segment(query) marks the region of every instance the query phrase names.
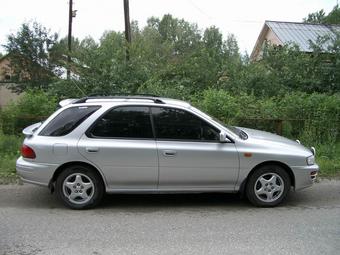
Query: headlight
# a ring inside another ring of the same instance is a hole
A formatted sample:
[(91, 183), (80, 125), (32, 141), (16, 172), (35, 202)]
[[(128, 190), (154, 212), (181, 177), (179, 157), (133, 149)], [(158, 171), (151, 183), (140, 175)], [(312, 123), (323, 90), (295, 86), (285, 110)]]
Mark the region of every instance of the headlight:
[(315, 159), (314, 155), (311, 156), (306, 158), (307, 164), (307, 165), (311, 165), (315, 164)]

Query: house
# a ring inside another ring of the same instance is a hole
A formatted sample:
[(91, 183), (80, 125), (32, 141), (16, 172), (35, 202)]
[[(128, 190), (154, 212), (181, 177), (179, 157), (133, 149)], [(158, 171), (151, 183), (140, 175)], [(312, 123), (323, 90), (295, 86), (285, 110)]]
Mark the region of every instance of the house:
[(21, 96), (17, 94), (12, 92), (5, 86), (8, 85), (11, 83), (11, 76), (12, 74), (10, 66), (10, 60), (8, 55), (6, 55), (1, 58), (0, 59), (0, 108), (1, 108), (9, 104), (11, 101), (16, 100)]
[[(293, 44), (297, 45), (302, 52), (310, 52), (314, 51), (310, 48), (311, 42), (315, 44), (320, 37), (328, 36), (335, 37), (335, 33), (340, 33), (340, 25), (318, 24), (303, 23), (293, 22), (266, 21), (260, 33), (250, 57), (252, 61), (260, 60), (262, 57), (264, 47), (267, 42), (273, 45), (282, 45)], [(327, 49), (328, 44), (324, 44), (324, 48)]]

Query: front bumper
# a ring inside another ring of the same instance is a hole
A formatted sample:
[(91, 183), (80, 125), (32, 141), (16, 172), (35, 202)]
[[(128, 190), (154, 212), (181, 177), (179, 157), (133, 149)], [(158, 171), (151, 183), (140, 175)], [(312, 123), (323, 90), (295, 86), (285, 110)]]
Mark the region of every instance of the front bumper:
[(315, 182), (317, 173), (319, 172), (319, 166), (316, 164), (308, 166), (303, 166), (291, 167), (293, 171), (295, 178), (295, 190), (298, 190), (306, 188), (310, 186)]
[(16, 170), (18, 175), (22, 180), (24, 182), (31, 183), (44, 186), (48, 186), (49, 182), (52, 178), (53, 174), (57, 168), (59, 166), (55, 164), (43, 163), (39, 163), (32, 161), (25, 160), (22, 156), (17, 160), (16, 165)]

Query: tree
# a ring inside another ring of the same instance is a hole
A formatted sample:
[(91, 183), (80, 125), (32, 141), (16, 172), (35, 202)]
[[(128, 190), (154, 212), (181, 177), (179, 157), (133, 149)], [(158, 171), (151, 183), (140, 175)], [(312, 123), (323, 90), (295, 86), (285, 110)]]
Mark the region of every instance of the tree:
[(312, 13), (308, 14), (308, 16), (302, 20), (304, 21), (302, 22), (316, 24), (323, 23), (324, 20), (326, 15), (323, 9), (322, 10)]
[(127, 62), (125, 56), (126, 43), (123, 32), (106, 31), (98, 43), (89, 37), (81, 41), (72, 37), (71, 69), (72, 73), (72, 79), (66, 81), (60, 74), (64, 73), (68, 65), (67, 58), (68, 53), (66, 38), (57, 41), (57, 37), (51, 37), (48, 30), (37, 24), (24, 24), (16, 35), (11, 35), (6, 46), (8, 51), (14, 56), (13, 61), (19, 83), (13, 88), (20, 92), (28, 88), (42, 88), (60, 97), (77, 97), (90, 94), (100, 94), (150, 92), (186, 97), (210, 87), (219, 86), (219, 82), (225, 78), (236, 74), (241, 64), (241, 59), (236, 39), (230, 34), (225, 42), (218, 28), (214, 27), (207, 28), (203, 32), (199, 30), (196, 24), (175, 18), (170, 15), (165, 15), (161, 18), (150, 18), (144, 28), (139, 29), (137, 22), (132, 22), (131, 26), (132, 34), (132, 41), (129, 46), (130, 58)]
[[(233, 65), (241, 62), (236, 39), (230, 35), (226, 41), (223, 40), (222, 35), (216, 27), (207, 28), (203, 33), (198, 29), (196, 24), (192, 24), (181, 19), (174, 18), (170, 15), (164, 15), (161, 19), (153, 17), (149, 19), (146, 27), (139, 29), (137, 22), (132, 22), (131, 26), (132, 34), (132, 41), (129, 46), (130, 56), (129, 62), (125, 60), (125, 50), (126, 42), (122, 33), (113, 31), (105, 32), (98, 44), (93, 39), (88, 38), (80, 42), (74, 39), (74, 46), (72, 52), (72, 69), (76, 77), (70, 81), (61, 80), (53, 83), (53, 92), (64, 97), (66, 91), (72, 91), (72, 96), (82, 93), (89, 94), (101, 94), (145, 92), (162, 94), (168, 91), (170, 96), (174, 92), (182, 91), (181, 96), (188, 95), (211, 86), (216, 86), (220, 77), (230, 73)], [(54, 48), (52, 52), (58, 52), (59, 56), (66, 56), (62, 49), (66, 49), (62, 39)], [(58, 61), (59, 65), (63, 65), (62, 61)]]
[(340, 24), (340, 10), (339, 5), (336, 5), (330, 13), (325, 17), (324, 22), (324, 23), (329, 24)]
[(340, 9), (338, 5), (337, 4), (327, 16), (323, 9), (321, 10), (310, 14), (305, 18), (302, 20), (306, 23), (325, 24), (340, 24)]
[(229, 36), (226, 42), (224, 41), (220, 32), (217, 27), (211, 27), (204, 30), (203, 35), (199, 30), (195, 24), (191, 24), (183, 20), (179, 20), (169, 15), (165, 15), (161, 20), (153, 18), (149, 20), (149, 25), (146, 31), (154, 31), (155, 38), (159, 41), (157, 45), (161, 44), (166, 50), (160, 65), (163, 67), (155, 71), (151, 79), (146, 82), (143, 86), (147, 92), (160, 91), (166, 91), (167, 95), (172, 96), (176, 94), (176, 91), (181, 91), (178, 95), (181, 99), (188, 95), (199, 92), (209, 87), (218, 85), (220, 78), (230, 74), (232, 68), (241, 62), (236, 40), (233, 36)]
[(340, 32), (334, 32), (334, 35), (330, 36), (319, 37), (316, 43), (311, 43), (311, 47), (313, 50), (313, 63), (315, 67), (314, 73), (318, 78), (319, 84), (318, 82), (319, 87), (317, 91), (332, 93), (340, 92)]
[(51, 57), (51, 50), (57, 41), (58, 35), (56, 34), (51, 34), (49, 30), (36, 22), (31, 23), (24, 23), (16, 34), (9, 35), (7, 39), (7, 44), (3, 45), (10, 57), (10, 68), (13, 73), (12, 78), (15, 83), (11, 84), (9, 88), (15, 92), (21, 92), (27, 89), (47, 89), (48, 85), (60, 72)]

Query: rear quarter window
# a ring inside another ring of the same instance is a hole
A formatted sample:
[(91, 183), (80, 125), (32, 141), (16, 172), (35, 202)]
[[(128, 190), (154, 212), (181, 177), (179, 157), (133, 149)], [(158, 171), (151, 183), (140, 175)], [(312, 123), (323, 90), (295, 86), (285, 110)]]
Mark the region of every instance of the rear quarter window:
[(63, 136), (68, 134), (74, 130), (77, 127), (85, 120), (96, 111), (101, 107), (99, 106), (79, 106), (75, 107), (71, 107), (66, 109), (60, 113), (53, 119), (48, 123), (46, 127), (38, 134), (44, 136)]

